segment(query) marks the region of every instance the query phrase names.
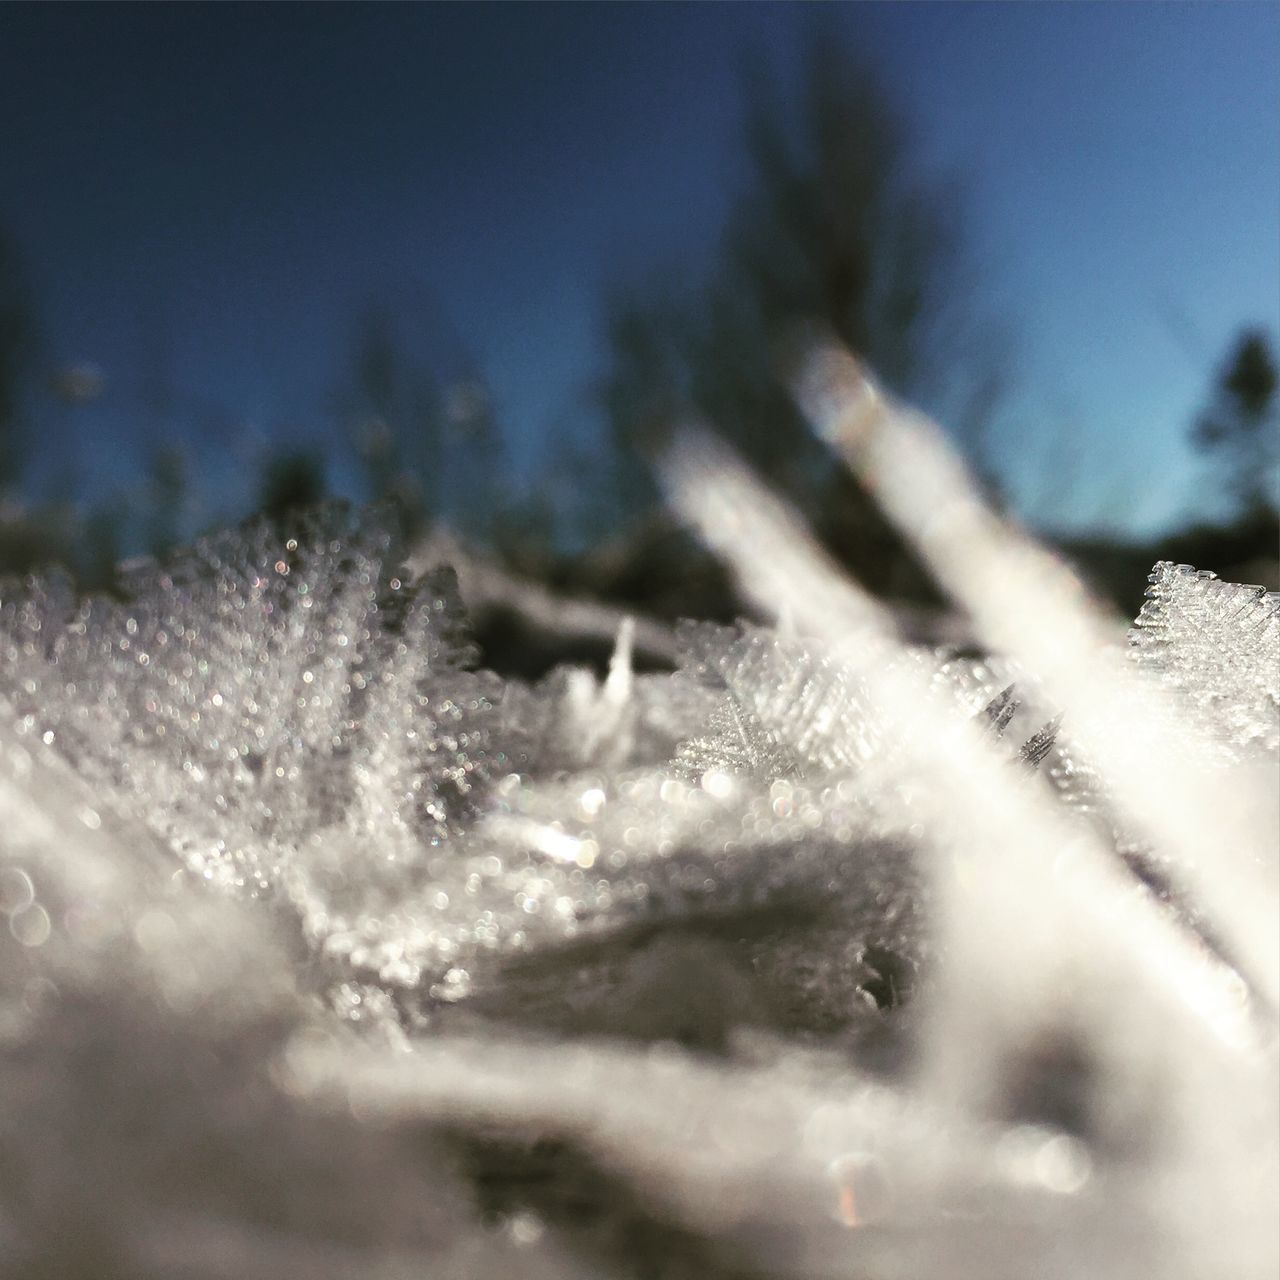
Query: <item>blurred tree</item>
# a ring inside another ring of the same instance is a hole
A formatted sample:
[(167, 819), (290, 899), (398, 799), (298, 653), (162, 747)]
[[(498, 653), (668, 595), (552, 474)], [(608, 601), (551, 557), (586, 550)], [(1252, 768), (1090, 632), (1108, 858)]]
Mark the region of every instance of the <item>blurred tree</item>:
[(180, 446), (169, 444), (154, 448), (148, 463), (146, 517), (147, 523), (146, 542), (151, 554), (162, 558), (177, 545), (183, 533), (182, 520), (188, 485), (188, 471), (185, 453)]
[(117, 571), (123, 555), (123, 535), (128, 515), (126, 504), (118, 498), (111, 498), (91, 509), (85, 518), (80, 533), (74, 566), (81, 589), (89, 591), (110, 590), (117, 582)]
[(1276, 469), (1280, 456), (1280, 405), (1277, 400), (1280, 375), (1268, 335), (1262, 329), (1247, 329), (1239, 335), (1219, 374), (1210, 403), (1195, 422), (1192, 441), (1219, 462), (1237, 509), (1237, 517), (1245, 519), (1276, 510)]
[(363, 318), (357, 328), (348, 388), (339, 394), (339, 411), (363, 465), (369, 492), (373, 500), (389, 502), (398, 514), (408, 537), (424, 529), (439, 506), (444, 408), (433, 379), (414, 364), (397, 339), (390, 314), (383, 308), (372, 308)]
[[(510, 479), (495, 404), (487, 382), (454, 335), (436, 344), (446, 347), (446, 368), (440, 372), (431, 366), (442, 363), (439, 352), (411, 350), (401, 338), (390, 311), (381, 307), (369, 310), (357, 330), (348, 388), (338, 395), (339, 412), (363, 465), (369, 495), (376, 501), (388, 502), (398, 514), (406, 537), (412, 538), (440, 519), (481, 542), (493, 544), (510, 536), (519, 518), (512, 505)], [(429, 333), (449, 328), (440, 314), (430, 314)], [(431, 313), (439, 311), (428, 296), (422, 304)]]
[(553, 500), (547, 490), (539, 488), (521, 495), (508, 492), (489, 515), (483, 540), (508, 567), (527, 577), (546, 580), (554, 574), (556, 562), (557, 528), (557, 514)]
[(30, 290), (15, 247), (9, 237), (0, 229), (0, 493), (13, 486), (20, 475), (24, 458), (24, 435), (26, 403), (37, 358), (36, 320)]
[(268, 458), (259, 493), (259, 511), (270, 520), (280, 521), (296, 510), (319, 503), (326, 495), (326, 485), (324, 461), (320, 455), (303, 449), (284, 449), (273, 454)]
[(503, 538), (518, 537), (535, 561), (548, 556), (555, 522), (551, 521), (539, 491), (519, 492), (512, 459), (506, 447), (492, 390), (481, 372), (473, 365), (449, 387), (446, 399), (446, 474), (451, 502), (444, 504), (443, 512), (468, 538), (499, 548)]
[[(980, 473), (991, 473), (979, 445), (1003, 384), (1008, 355), (1003, 340), (978, 311), (976, 283), (965, 261), (959, 204), (954, 189), (918, 179), (912, 141), (875, 78), (828, 31), (820, 28), (808, 48), (803, 95), (793, 110), (772, 79), (758, 68), (748, 71), (745, 133), (749, 185), (731, 212), (719, 256), (702, 286), (616, 293), (608, 305), (608, 368), (598, 394), (612, 437), (626, 454), (642, 456), (658, 447), (676, 409), (691, 408), (722, 433), (768, 478), (811, 511), (829, 543), (874, 589), (918, 595), (923, 582), (866, 497), (834, 466), (804, 426), (779, 369), (779, 344), (800, 324), (817, 324), (862, 356), (892, 390), (931, 409), (960, 435)], [(635, 467), (624, 466), (620, 501), (635, 509), (655, 496)]]

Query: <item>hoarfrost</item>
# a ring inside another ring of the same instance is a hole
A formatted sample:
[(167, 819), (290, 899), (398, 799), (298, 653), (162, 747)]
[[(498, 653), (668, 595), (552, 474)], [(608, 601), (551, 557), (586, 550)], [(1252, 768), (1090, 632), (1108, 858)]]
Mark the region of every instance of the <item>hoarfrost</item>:
[[(1035, 669), (995, 653), (980, 659), (904, 645), (782, 530), (772, 545), (746, 540), (730, 554), (745, 579), (772, 552), (825, 583), (852, 629), (822, 628), (824, 603), (796, 598), (796, 629), (686, 627), (675, 674), (635, 675), (625, 627), (608, 677), (562, 667), (534, 685), (479, 671), (449, 571), (413, 575), (377, 522), (332, 507), (282, 535), (266, 524), (209, 539), (165, 566), (136, 571), (123, 599), (80, 599), (58, 578), (0, 588), (0, 747), (2, 972), (0, 1262), (7, 1274), (190, 1276), (640, 1275), (1192, 1277), (1274, 1275), (1277, 1138), (1275, 1010), (1245, 959), (1274, 944), (1275, 899), (1245, 917), (1160, 881), (1161, 847), (1131, 842), (1107, 773), (1075, 744), (1071, 706), (1053, 706)], [(1129, 675), (1167, 711), (1157, 724), (1172, 739), (1202, 721), (1222, 777), (1247, 789), (1276, 775), (1277, 601), (1184, 568), (1160, 565), (1132, 636)], [(1273, 837), (1261, 809), (1242, 817), (1263, 849)], [(705, 530), (714, 544), (724, 510), (707, 505)]]
[(1280, 746), (1280, 689), (1275, 678), (1280, 666), (1280, 593), (1222, 582), (1214, 573), (1162, 562), (1153, 569), (1143, 606), (1129, 635), (1135, 661), (1161, 676), (1200, 715), (1225, 746), (1239, 748), (1255, 745), (1274, 751)]

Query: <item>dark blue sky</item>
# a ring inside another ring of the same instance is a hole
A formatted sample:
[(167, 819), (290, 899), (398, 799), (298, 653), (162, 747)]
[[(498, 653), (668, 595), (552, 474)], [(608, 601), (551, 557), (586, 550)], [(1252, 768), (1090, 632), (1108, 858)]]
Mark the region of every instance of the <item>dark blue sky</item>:
[[(26, 258), (50, 344), (60, 359), (93, 361), (108, 377), (102, 401), (67, 414), (60, 455), (76, 454), (88, 491), (98, 495), (135, 486), (153, 428), (138, 408), (148, 368), (166, 359), (194, 423), (207, 422), (196, 453), (215, 493), (246, 499), (237, 481), (263, 434), (334, 440), (328, 396), (341, 378), (355, 316), (371, 298), (418, 318), (418, 340), (446, 373), (473, 357), (490, 379), (517, 467), (534, 472), (551, 431), (592, 429), (583, 389), (599, 365), (603, 285), (661, 262), (705, 260), (739, 182), (742, 52), (762, 49), (790, 79), (814, 11), (798, 5), (19, 6), (0, 7), (0, 217)], [(926, 167), (963, 176), (986, 287), (1016, 323), (1019, 384), (1001, 435), (1019, 508), (1053, 524), (1154, 531), (1205, 507), (1204, 469), (1183, 442), (1216, 364), (1243, 323), (1280, 329), (1280, 7), (1272, 4), (916, 4), (848, 5), (836, 13), (853, 46), (866, 52), (915, 128)]]

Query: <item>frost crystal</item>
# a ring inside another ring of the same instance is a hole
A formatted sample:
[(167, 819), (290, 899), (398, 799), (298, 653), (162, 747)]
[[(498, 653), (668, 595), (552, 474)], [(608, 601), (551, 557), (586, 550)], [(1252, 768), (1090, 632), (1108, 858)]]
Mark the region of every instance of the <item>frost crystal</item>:
[(1136, 662), (1157, 674), (1197, 711), (1223, 743), (1232, 747), (1260, 746), (1275, 751), (1280, 745), (1280, 687), (1276, 681), (1280, 663), (1280, 593), (1222, 582), (1214, 573), (1162, 561), (1152, 571), (1144, 605), (1129, 636)]
[[(996, 654), (980, 659), (901, 645), (873, 627), (834, 640), (754, 625), (684, 628), (677, 673), (636, 676), (624, 625), (608, 676), (564, 666), (534, 685), (478, 671), (452, 573), (412, 574), (376, 523), (330, 508), (283, 535), (266, 524), (214, 537), (166, 565), (136, 569), (122, 598), (81, 600), (58, 578), (0, 587), (0, 719), (1, 1103), (0, 1266), (9, 1274), (172, 1276), (826, 1275), (1239, 1277), (1274, 1273), (1275, 1245), (1264, 1218), (1276, 1192), (1275, 1015), (1194, 899), (1165, 892), (1160, 854), (1124, 835), (1107, 778), (1074, 741), (1071, 708), (1050, 706), (1035, 674)], [(1170, 705), (1163, 732), (1202, 720), (1222, 748), (1224, 777), (1274, 775), (1277, 747), (1277, 599), (1162, 564), (1132, 634), (1133, 676)]]

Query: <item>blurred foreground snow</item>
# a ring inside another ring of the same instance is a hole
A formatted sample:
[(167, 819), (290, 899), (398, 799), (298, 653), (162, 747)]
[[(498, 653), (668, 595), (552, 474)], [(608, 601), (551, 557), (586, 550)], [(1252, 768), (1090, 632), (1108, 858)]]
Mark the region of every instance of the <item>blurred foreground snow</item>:
[[(691, 437), (668, 464), (674, 502), (729, 559), (750, 594), (788, 619), (781, 627), (685, 628), (675, 675), (635, 676), (625, 627), (609, 677), (561, 667), (535, 686), (476, 671), (451, 573), (410, 574), (390, 536), (345, 511), (321, 510), (287, 536), (263, 527), (216, 537), (131, 584), (128, 599), (79, 601), (57, 580), (0, 588), (0, 949), (0, 1265), (9, 1276), (247, 1277), (518, 1276), (1265, 1277), (1277, 1272), (1277, 752), (1280, 747), (1280, 600), (1182, 567), (1159, 565), (1131, 638), (1080, 622), (1086, 606), (1032, 578), (983, 658), (901, 644), (888, 617), (822, 561), (797, 522), (728, 459)], [(1151, 796), (1185, 774), (1176, 830)], [(969, 590), (960, 560), (935, 565), (943, 584)], [(912, 499), (881, 494), (907, 527)]]

